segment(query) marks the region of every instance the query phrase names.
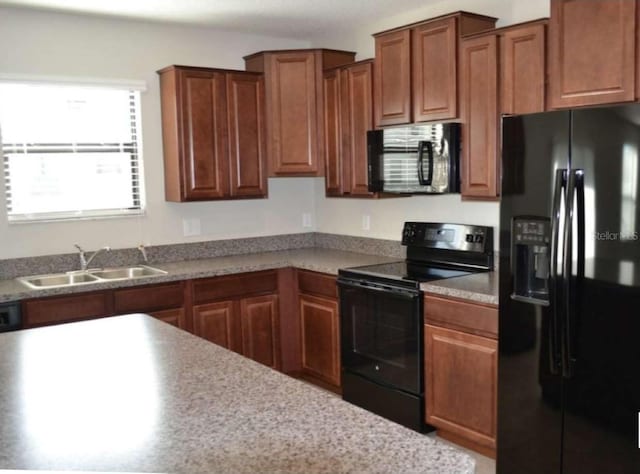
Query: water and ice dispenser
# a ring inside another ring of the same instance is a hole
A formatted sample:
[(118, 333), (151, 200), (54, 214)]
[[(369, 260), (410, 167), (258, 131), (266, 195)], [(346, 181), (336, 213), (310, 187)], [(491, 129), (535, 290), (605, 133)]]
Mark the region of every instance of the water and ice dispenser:
[(551, 239), (550, 226), (550, 220), (545, 217), (519, 216), (512, 219), (512, 271), (514, 280), (513, 287), (512, 299), (533, 304), (549, 305), (550, 246)]

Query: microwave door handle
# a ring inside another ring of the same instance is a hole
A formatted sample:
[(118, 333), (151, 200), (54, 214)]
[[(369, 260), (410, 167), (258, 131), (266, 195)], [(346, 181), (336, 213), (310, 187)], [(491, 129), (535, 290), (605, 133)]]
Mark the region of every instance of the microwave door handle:
[[(433, 144), (429, 141), (420, 141), (418, 145), (418, 158), (417, 167), (419, 184), (423, 186), (431, 186), (433, 179), (433, 165), (434, 161), (433, 150)], [(427, 178), (425, 180), (423, 167), (424, 159), (424, 153), (426, 147), (428, 162), (428, 167), (429, 169)]]
[(425, 145), (427, 149), (428, 161), (428, 177), (424, 184), (431, 186), (433, 181), (434, 163), (434, 158), (433, 145), (431, 141), (426, 141)]
[(423, 168), (423, 158), (425, 141), (420, 141), (418, 144), (418, 149), (417, 151), (418, 155), (417, 166), (417, 170), (418, 180), (420, 185), (425, 185), (425, 182)]

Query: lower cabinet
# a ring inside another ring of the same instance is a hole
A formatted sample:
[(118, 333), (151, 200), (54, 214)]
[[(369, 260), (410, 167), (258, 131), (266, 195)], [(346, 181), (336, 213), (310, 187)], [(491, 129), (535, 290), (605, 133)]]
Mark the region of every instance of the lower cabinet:
[(22, 302), (23, 322), (23, 328), (30, 328), (54, 324), (84, 320), (129, 313), (146, 313), (183, 329), (189, 328), (184, 305), (184, 282), (134, 287), (31, 299)]
[[(424, 329), (425, 351), (425, 384), (426, 422), (437, 428), (439, 435), (491, 457), (495, 457), (497, 421), (497, 376), (498, 348), (497, 335), (490, 334), (484, 320), (493, 317), (497, 326), (497, 308), (437, 297), (426, 296), (425, 301), (425, 324)], [(483, 327), (473, 327), (481, 319)], [(488, 318), (477, 318), (477, 314)]]
[(194, 280), (192, 285), (193, 315), (193, 324), (194, 334), (275, 369), (280, 369), (280, 349), (277, 275), (275, 271), (268, 271)]
[(298, 271), (299, 304), (301, 335), (301, 364), (302, 374), (312, 381), (318, 381), (331, 385), (327, 388), (339, 389), (341, 382), (340, 344), (339, 317), (336, 280), (336, 276), (307, 271)]
[(113, 299), (110, 292), (102, 291), (68, 295), (48, 297), (26, 300), (22, 302), (21, 306), (24, 328), (32, 328), (42, 326), (109, 316), (113, 315)]

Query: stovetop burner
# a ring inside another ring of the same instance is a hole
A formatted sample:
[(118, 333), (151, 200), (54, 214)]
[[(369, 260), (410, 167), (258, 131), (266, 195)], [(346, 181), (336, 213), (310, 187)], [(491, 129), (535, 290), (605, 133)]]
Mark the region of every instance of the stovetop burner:
[(399, 261), (395, 262), (348, 268), (347, 271), (365, 276), (376, 277), (380, 279), (386, 279), (417, 283), (437, 280), (467, 275), (472, 272), (463, 270), (422, 265), (404, 261)]

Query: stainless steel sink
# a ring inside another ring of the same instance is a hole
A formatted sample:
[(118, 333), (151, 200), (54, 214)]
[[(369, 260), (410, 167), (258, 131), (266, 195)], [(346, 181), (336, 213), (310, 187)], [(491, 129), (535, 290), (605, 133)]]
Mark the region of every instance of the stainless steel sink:
[(105, 269), (95, 269), (91, 270), (23, 277), (17, 278), (24, 285), (32, 289), (44, 289), (66, 287), (96, 283), (108, 281), (132, 279), (157, 276), (167, 274), (167, 271), (144, 265), (135, 265), (137, 266)]
[(90, 274), (104, 280), (109, 280), (130, 279), (168, 274), (166, 271), (143, 265), (138, 266), (95, 270), (89, 270)]
[(80, 285), (97, 282), (98, 278), (86, 272), (71, 272), (67, 273), (43, 275), (19, 278), (17, 279), (27, 286), (33, 289), (39, 289), (60, 287)]

